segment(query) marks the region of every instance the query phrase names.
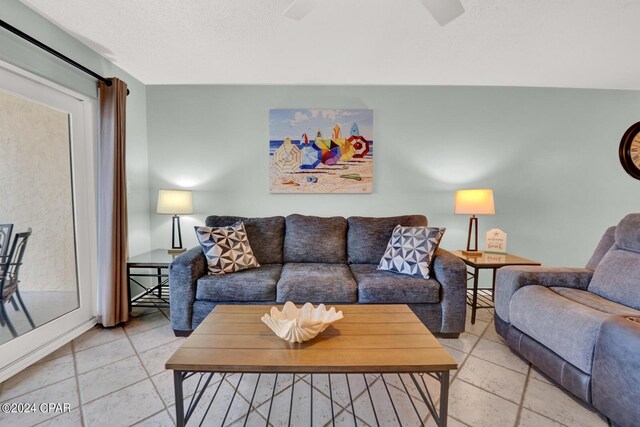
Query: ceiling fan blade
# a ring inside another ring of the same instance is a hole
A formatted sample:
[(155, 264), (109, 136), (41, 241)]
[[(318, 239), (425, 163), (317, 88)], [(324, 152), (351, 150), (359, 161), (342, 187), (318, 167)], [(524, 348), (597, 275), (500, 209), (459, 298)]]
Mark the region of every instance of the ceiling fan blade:
[(444, 26), (465, 12), (465, 10), (460, 0), (421, 0), (426, 9), (429, 11), (440, 25)]
[(294, 0), (292, 4), (284, 11), (283, 15), (291, 19), (300, 20), (308, 14), (313, 8), (317, 4), (317, 0)]

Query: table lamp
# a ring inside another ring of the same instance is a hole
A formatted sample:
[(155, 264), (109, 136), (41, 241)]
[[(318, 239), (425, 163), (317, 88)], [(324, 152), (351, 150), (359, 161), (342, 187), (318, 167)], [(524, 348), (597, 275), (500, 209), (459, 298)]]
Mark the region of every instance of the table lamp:
[[(186, 249), (182, 247), (180, 223), (179, 215), (184, 214), (188, 215), (193, 213), (192, 200), (192, 192), (187, 190), (159, 190), (157, 209), (157, 214), (164, 214), (173, 215), (172, 222), (172, 248), (167, 251), (171, 254), (184, 252)], [(176, 228), (178, 241), (176, 242)]]
[[(468, 235), (466, 250), (461, 252), (467, 256), (481, 256), (482, 252), (478, 250), (478, 220), (476, 215), (491, 215), (495, 214), (493, 191), (490, 189), (469, 189), (456, 191), (455, 196), (455, 214), (463, 214), (470, 215)], [(473, 247), (471, 241), (472, 233), (475, 229), (474, 236)]]

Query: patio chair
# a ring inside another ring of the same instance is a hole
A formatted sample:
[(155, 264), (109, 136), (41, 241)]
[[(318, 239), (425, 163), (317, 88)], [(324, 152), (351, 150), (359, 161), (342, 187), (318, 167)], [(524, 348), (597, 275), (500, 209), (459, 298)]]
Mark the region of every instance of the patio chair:
[(0, 264), (3, 263), (5, 257), (6, 257), (11, 239), (12, 230), (13, 228), (13, 224), (0, 224)]
[(13, 240), (9, 253), (0, 264), (0, 326), (7, 325), (13, 337), (17, 337), (17, 333), (6, 312), (5, 305), (7, 302), (11, 302), (15, 310), (19, 310), (16, 302), (16, 298), (32, 328), (36, 327), (22, 299), (18, 288), (19, 282), (19, 274), (27, 243), (32, 231), (30, 227), (26, 232), (16, 233)]

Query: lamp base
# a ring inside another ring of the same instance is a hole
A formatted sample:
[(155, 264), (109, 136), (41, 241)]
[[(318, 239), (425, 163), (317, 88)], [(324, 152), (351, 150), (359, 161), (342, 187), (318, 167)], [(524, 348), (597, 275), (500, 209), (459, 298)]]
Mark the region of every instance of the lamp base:
[[(478, 257), (482, 256), (482, 251), (477, 251), (478, 245), (477, 246), (478, 236), (478, 221), (475, 215), (471, 215), (469, 222), (469, 226), (467, 243), (466, 250), (462, 250), (462, 254), (468, 257)], [(472, 233), (474, 237), (473, 246), (472, 245)]]
[(483, 252), (481, 251), (471, 251), (463, 250), (462, 253), (463, 255), (471, 257), (479, 257), (483, 255)]
[[(178, 215), (174, 215), (172, 219), (172, 248), (168, 249), (168, 253), (172, 255), (176, 255), (186, 251), (186, 248), (182, 248), (182, 242), (180, 224), (180, 220)], [(177, 232), (178, 241), (176, 243), (176, 228)]]

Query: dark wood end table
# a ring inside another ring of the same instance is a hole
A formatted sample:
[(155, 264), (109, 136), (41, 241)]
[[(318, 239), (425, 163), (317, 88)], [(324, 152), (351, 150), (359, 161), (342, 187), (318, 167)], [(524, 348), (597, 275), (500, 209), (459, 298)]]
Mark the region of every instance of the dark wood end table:
[[(463, 261), (468, 267), (469, 280), (473, 279), (473, 289), (467, 289), (467, 303), (472, 309), (471, 323), (475, 324), (477, 310), (483, 308), (494, 308), (493, 302), (495, 289), (496, 273), (499, 268), (506, 266), (524, 265), (531, 266), (538, 266), (542, 263), (510, 254), (505, 254), (482, 252), (481, 256), (468, 256), (463, 254), (462, 251), (452, 251), (452, 253)], [(491, 288), (478, 288), (479, 271), (482, 269), (490, 269), (493, 271)], [(478, 302), (482, 303), (479, 306)]]
[[(164, 308), (169, 307), (169, 288), (168, 286), (169, 274), (168, 270), (171, 263), (178, 254), (169, 254), (166, 249), (157, 249), (129, 258), (127, 262), (127, 273), (130, 307), (155, 307)], [(132, 282), (142, 288), (142, 291), (134, 296), (131, 295), (131, 284)], [(151, 285), (141, 283), (141, 278), (156, 278)]]

